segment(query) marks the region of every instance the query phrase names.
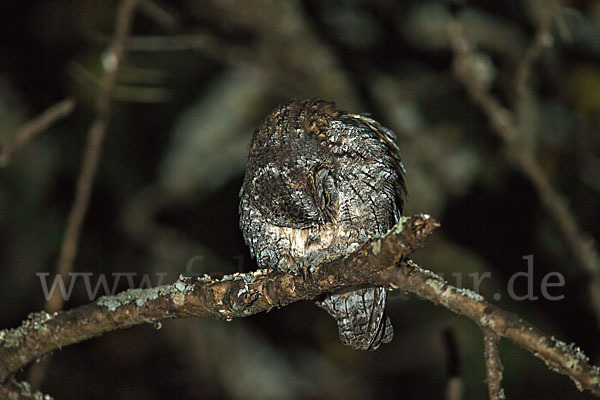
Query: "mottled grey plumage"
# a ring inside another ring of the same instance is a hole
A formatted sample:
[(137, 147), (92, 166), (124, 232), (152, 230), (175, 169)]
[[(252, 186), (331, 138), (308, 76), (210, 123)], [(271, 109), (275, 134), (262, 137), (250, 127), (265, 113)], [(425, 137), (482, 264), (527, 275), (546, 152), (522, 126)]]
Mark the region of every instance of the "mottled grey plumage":
[[(328, 258), (345, 254), (374, 236), (384, 233), (395, 224), (400, 216), (405, 189), (402, 175), (403, 168), (393, 132), (367, 116), (346, 113), (337, 109), (334, 104), (316, 99), (289, 102), (275, 109), (253, 135), (249, 150), (247, 171), (240, 194), (240, 225), (246, 242), (260, 267), (270, 267), (294, 273), (319, 263)], [(392, 339), (393, 331), (390, 321), (384, 314), (386, 290), (379, 287), (355, 287), (330, 294), (315, 302), (337, 320), (341, 341), (357, 349), (373, 350)]]

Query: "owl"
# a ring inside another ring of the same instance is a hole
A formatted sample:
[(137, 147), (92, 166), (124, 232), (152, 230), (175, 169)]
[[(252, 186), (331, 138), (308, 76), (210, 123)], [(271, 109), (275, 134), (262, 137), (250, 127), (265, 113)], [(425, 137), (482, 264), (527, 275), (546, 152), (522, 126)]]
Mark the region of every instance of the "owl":
[[(394, 133), (366, 115), (347, 113), (338, 109), (335, 104), (317, 99), (291, 101), (274, 109), (254, 133), (249, 147), (247, 168), (240, 194), (240, 226), (246, 243), (260, 268), (272, 268), (291, 273), (298, 274), (328, 259), (347, 254), (370, 239), (386, 232), (396, 223), (401, 215), (406, 189), (402, 175), (404, 171)], [(336, 319), (341, 342), (356, 349), (375, 350), (383, 343), (388, 343), (393, 338), (393, 328), (385, 312), (386, 288), (371, 286), (356, 286), (324, 295), (314, 301)]]

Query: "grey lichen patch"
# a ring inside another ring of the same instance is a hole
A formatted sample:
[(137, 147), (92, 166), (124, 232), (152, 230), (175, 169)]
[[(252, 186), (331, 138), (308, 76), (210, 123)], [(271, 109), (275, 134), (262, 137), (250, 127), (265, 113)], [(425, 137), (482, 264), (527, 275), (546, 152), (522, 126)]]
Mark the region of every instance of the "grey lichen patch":
[(105, 306), (107, 307), (109, 311), (114, 311), (123, 304), (123, 300), (121, 296), (120, 298), (121, 292), (120, 294), (113, 296), (104, 296), (98, 299), (97, 304), (100, 306)]
[(17, 391), (14, 391), (9, 394), (8, 399), (19, 399), (24, 398), (38, 400), (53, 400), (53, 397), (47, 394), (44, 394), (39, 391), (33, 391), (31, 385), (27, 382), (14, 382), (13, 385)]
[(149, 301), (157, 299), (159, 296), (159, 290), (155, 288), (145, 289), (136, 289), (140, 291), (136, 293), (136, 297), (135, 302), (138, 307), (141, 307)]
[(417, 271), (428, 276), (429, 277), (434, 280), (440, 281), (444, 283), (446, 283), (441, 277), (432, 271), (421, 267), (419, 266), (411, 260), (409, 260), (411, 259), (407, 260), (407, 265), (411, 266), (413, 268)]
[(253, 303), (260, 294), (257, 290), (250, 287), (247, 282), (244, 282), (244, 286), (237, 292), (237, 297), (242, 300), (244, 304), (242, 306), (238, 306), (238, 304), (234, 302), (232, 305), (232, 309), (237, 312), (245, 310), (249, 305)]
[(399, 218), (398, 222), (383, 235), (383, 237), (385, 237), (391, 234), (396, 235), (400, 234), (403, 230), (403, 224), (407, 222), (407, 221), (411, 218), (403, 216)]
[(372, 252), (374, 255), (378, 255), (380, 253), (381, 249), (381, 239), (377, 239), (372, 245)]
[(245, 294), (248, 293), (248, 288), (246, 287), (244, 287), (240, 289), (237, 294), (237, 297), (240, 297)]
[(214, 282), (222, 282), (243, 280), (246, 283), (251, 283), (255, 282), (258, 278), (263, 277), (273, 272), (273, 269), (269, 268), (267, 269), (259, 269), (246, 273), (241, 273), (237, 272), (232, 274), (225, 275), (219, 280)]
[(241, 297), (250, 293), (250, 290), (248, 286), (247, 282), (244, 282), (244, 287), (243, 287), (238, 291), (237, 296), (239, 298), (243, 298)]
[(172, 295), (193, 291), (193, 285), (182, 282), (178, 280), (174, 284), (145, 289), (130, 289), (112, 296), (102, 296), (97, 302), (98, 305), (107, 307), (109, 311), (115, 311), (121, 306), (134, 303), (139, 307), (146, 305), (150, 301), (154, 300), (162, 296)]
[(467, 297), (472, 300), (480, 302), (481, 301), (485, 301), (484, 297), (478, 293), (472, 290), (464, 288), (455, 288), (452, 286), (448, 285), (447, 281), (446, 281), (438, 275), (431, 271), (420, 267), (410, 260), (406, 263), (410, 266), (429, 277), (426, 282), (427, 285), (434, 289), (437, 295), (443, 296), (448, 294), (453, 290), (459, 295)]
[(593, 379), (593, 383), (596, 384), (600, 384), (600, 367), (596, 366), (593, 366), (592, 369), (594, 377)]
[(442, 296), (446, 296), (453, 292), (453, 291), (457, 294), (478, 302), (485, 301), (484, 297), (472, 290), (464, 288), (456, 288), (450, 285), (444, 280), (440, 277), (432, 272), (418, 268), (423, 272), (427, 274), (431, 278), (426, 280), (426, 285), (430, 286), (434, 290), (437, 295)]
[(256, 281), (257, 277), (256, 275), (252, 274), (247, 274), (243, 276), (243, 279), (246, 284), (248, 283), (252, 283)]
[(487, 315), (483, 315), (480, 319), (480, 325), (484, 327), (489, 327), (487, 328), (495, 329), (496, 327), (496, 323), (494, 319), (493, 318), (489, 318)]
[(178, 306), (183, 306), (185, 303), (185, 296), (183, 292), (179, 292), (181, 293), (177, 293), (173, 294), (171, 298), (174, 304)]
[(185, 294), (192, 292), (195, 288), (195, 284), (188, 283), (180, 279), (175, 282), (174, 282), (172, 286), (176, 291), (181, 292)]
[[(568, 353), (570, 357), (566, 366), (570, 369), (577, 367), (580, 362), (588, 363), (589, 359), (581, 349), (574, 343), (567, 344), (566, 342), (557, 339), (553, 336), (551, 336), (551, 340), (554, 346), (563, 352)], [(594, 369), (597, 374), (596, 380), (600, 375), (600, 371), (596, 368)]]
[(182, 292), (186, 289), (187, 285), (183, 282), (179, 280), (172, 285), (179, 291)]
[(458, 288), (457, 287), (456, 292), (461, 295), (470, 298), (471, 300), (478, 301), (485, 301), (485, 298), (481, 295), (474, 291), (468, 289), (462, 288)]
[[(353, 252), (359, 248), (360, 248), (360, 244), (356, 242), (352, 242), (344, 251), (344, 254), (347, 255)], [(337, 258), (336, 256), (335, 258)], [(338, 256), (339, 258), (339, 255)]]
[[(202, 276), (198, 276), (194, 279), (197, 281), (200, 282), (212, 282), (216, 280), (210, 276), (207, 274), (203, 274)], [(181, 281), (185, 281), (187, 280), (185, 276), (181, 275), (180, 274), (179, 280)]]
[(240, 273), (229, 274), (218, 280), (214, 279), (208, 275), (196, 277), (189, 277), (182, 275), (173, 284), (146, 289), (130, 289), (112, 296), (105, 296), (100, 298), (96, 303), (97, 305), (107, 307), (109, 311), (115, 311), (123, 305), (134, 304), (139, 307), (146, 305), (150, 301), (154, 300), (164, 296), (169, 296), (175, 305), (182, 306), (185, 304), (186, 295), (194, 291), (200, 282), (207, 284), (232, 281), (243, 280), (245, 285), (255, 282), (259, 278), (267, 275), (273, 271), (272, 269), (260, 269), (255, 271), (244, 274)]
[(54, 316), (43, 311), (39, 312), (30, 314), (26, 320), (19, 327), (12, 329), (0, 330), (0, 345), (9, 348), (18, 346), (23, 339), (27, 337), (27, 335), (34, 332), (38, 332), (44, 334), (50, 332), (46, 324)]
[[(107, 307), (109, 311), (114, 311), (123, 305), (129, 304), (135, 302), (142, 294), (146, 290), (151, 293), (155, 293), (155, 289), (154, 291), (153, 288), (147, 289), (141, 289), (130, 289), (112, 296), (105, 296), (100, 298), (97, 302), (98, 305)], [(144, 298), (148, 298), (145, 295)]]
[[(402, 216), (401, 216), (396, 224), (392, 227), (385, 233), (380, 237), (386, 237), (390, 235), (398, 235), (402, 233), (404, 224), (409, 221), (412, 217)], [(432, 217), (428, 214), (420, 214), (417, 216), (424, 220), (428, 220)]]
[(426, 285), (431, 287), (434, 291), (436, 294), (441, 296), (445, 294), (449, 289), (446, 282), (440, 279), (429, 279), (426, 281)]
[(195, 274), (186, 275), (184, 274), (180, 274), (178, 280), (179, 281), (183, 282), (185, 284), (190, 284), (195, 282), (198, 283), (202, 283), (209, 284), (217, 281), (218, 280), (214, 278), (207, 274), (201, 274), (203, 275)]

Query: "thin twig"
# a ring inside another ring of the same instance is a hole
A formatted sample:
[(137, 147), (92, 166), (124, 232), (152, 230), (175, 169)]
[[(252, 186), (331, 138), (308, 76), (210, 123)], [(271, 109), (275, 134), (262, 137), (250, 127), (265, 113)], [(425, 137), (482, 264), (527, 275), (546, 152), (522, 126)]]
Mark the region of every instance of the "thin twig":
[(454, 334), (452, 330), (448, 329), (444, 333), (444, 339), (446, 351), (446, 365), (448, 380), (446, 388), (445, 397), (446, 400), (462, 400), (464, 397), (464, 385), (460, 371), (459, 348)]
[[(482, 85), (477, 79), (477, 74), (472, 73), (478, 60), (476, 53), (467, 39), (462, 26), (458, 20), (454, 19), (449, 23), (448, 30), (451, 44), (455, 55), (453, 64), (455, 75), (465, 88), (472, 99), (482, 110), (488, 118), (495, 131), (504, 141), (507, 148), (507, 154), (511, 155), (515, 164), (534, 186), (541, 201), (549, 215), (553, 218), (571, 253), (579, 265), (591, 275), (590, 289), (592, 293), (600, 292), (600, 257), (596, 244), (589, 234), (582, 231), (563, 197), (552, 186), (549, 179), (537, 160), (532, 150), (525, 144), (519, 134), (519, 123), (511, 111), (503, 107)], [(592, 301), (598, 322), (600, 322), (600, 303)]]
[[(57, 268), (57, 274), (67, 278), (68, 273), (72, 268), (77, 252), (79, 239), (84, 219), (89, 205), (89, 201), (101, 154), (102, 144), (110, 117), (110, 103), (111, 93), (115, 85), (119, 68), (122, 63), (124, 52), (124, 43), (128, 34), (133, 19), (135, 8), (141, 0), (124, 0), (119, 9), (116, 21), (116, 28), (113, 40), (104, 58), (108, 60), (105, 64), (106, 73), (101, 87), (98, 94), (96, 105), (96, 117), (90, 127), (81, 170), (78, 180), (75, 198), (69, 215), (66, 229), (64, 233), (62, 245)], [(46, 310), (50, 312), (61, 310), (63, 303), (62, 297), (55, 292), (47, 305)]]
[[(418, 248), (437, 226), (433, 218), (419, 216), (407, 220), (389, 235), (397, 240), (381, 240), (378, 249), (370, 243), (364, 246), (364, 251), (356, 251), (352, 258), (335, 260), (323, 267), (317, 267), (311, 274), (301, 277), (283, 273), (259, 271), (231, 276), (220, 281), (209, 278), (189, 283), (179, 281), (174, 284), (144, 290), (138, 289), (130, 290), (114, 296), (102, 298), (97, 302), (70, 310), (51, 314), (44, 312), (33, 314), (17, 329), (0, 331), (0, 382), (32, 361), (52, 351), (70, 344), (79, 342), (112, 330), (137, 324), (171, 318), (199, 316), (229, 319), (247, 316), (304, 299), (311, 299), (322, 293), (345, 285), (348, 281), (356, 282), (365, 279), (378, 264), (373, 262), (378, 259), (382, 266), (394, 267), (395, 263)], [(348, 262), (364, 271), (359, 274), (348, 268), (340, 268)]]
[[(111, 100), (116, 101), (147, 103), (163, 103), (170, 100), (171, 94), (169, 90), (161, 86), (149, 87), (135, 85), (126, 85), (122, 83), (115, 87), (111, 92)], [(92, 73), (76, 62), (72, 62), (68, 69), (69, 74), (77, 81), (91, 90), (96, 90), (102, 87), (102, 82)], [(146, 80), (157, 79), (160, 75), (160, 71), (137, 69), (133, 68), (136, 80)], [(124, 68), (121, 68), (120, 76), (122, 77)], [(132, 68), (127, 68), (128, 72)]]
[(32, 314), (19, 328), (0, 331), (0, 383), (29, 363), (49, 352), (114, 330), (138, 324), (172, 318), (197, 317), (210, 317), (228, 320), (251, 315), (302, 300), (310, 300), (321, 294), (345, 287), (366, 284), (378, 285), (414, 293), (474, 321), (483, 329), (488, 329), (499, 336), (508, 338), (540, 359), (553, 371), (569, 376), (578, 388), (600, 396), (600, 368), (590, 364), (587, 356), (573, 344), (568, 344), (544, 333), (515, 314), (503, 310), (489, 303), (477, 293), (450, 285), (439, 276), (418, 266), (406, 258), (420, 246), (438, 225), (431, 217), (422, 215), (404, 219), (384, 237), (367, 243), (348, 256), (323, 263), (303, 276), (296, 276), (278, 271), (262, 270), (245, 274), (234, 274), (217, 281), (207, 276), (192, 282), (178, 280), (175, 284), (148, 289), (131, 289), (115, 296), (103, 297), (95, 303), (52, 314), (42, 312)]
[(553, 1), (548, 0), (548, 6), (549, 10), (542, 12), (543, 16), (532, 43), (527, 49), (516, 69), (515, 76), (515, 89), (517, 97), (523, 97), (527, 88), (530, 75), (534, 64), (541, 55), (544, 50), (553, 44), (552, 29), (554, 12), (558, 5)]
[(486, 381), (488, 386), (489, 400), (505, 400), (505, 395), (501, 383), (503, 375), (503, 367), (500, 358), (498, 344), (499, 346), (500, 337), (492, 330), (488, 328), (482, 328), (484, 343), (484, 356), (486, 367)]
[(445, 396), (446, 400), (462, 400), (464, 397), (464, 384), (462, 378), (459, 376), (454, 376), (449, 378), (446, 388)]
[[(104, 57), (104, 65), (106, 72), (96, 100), (96, 116), (90, 127), (81, 170), (78, 178), (75, 197), (69, 214), (66, 228), (63, 237), (57, 268), (57, 273), (65, 282), (69, 282), (69, 273), (73, 268), (74, 261), (77, 254), (78, 244), (83, 224), (89, 205), (93, 185), (98, 168), (102, 148), (102, 144), (110, 117), (110, 106), (111, 94), (116, 83), (118, 72), (123, 60), (124, 50), (124, 43), (129, 33), (136, 7), (141, 0), (123, 0), (117, 13), (114, 37)], [(62, 309), (64, 300), (60, 293), (56, 290), (46, 304), (45, 310), (52, 313)], [(45, 374), (45, 364), (39, 364), (30, 370), (29, 378), (34, 388), (39, 386)]]
[(55, 123), (71, 114), (75, 107), (75, 101), (71, 98), (66, 98), (48, 108), (38, 116), (25, 124), (16, 134), (14, 140), (3, 148), (0, 148), (0, 167), (7, 165), (12, 157), (17, 151), (28, 143), (38, 134), (46, 130)]
[(140, 12), (144, 13), (148, 17), (156, 22), (160, 26), (164, 29), (168, 31), (172, 31), (176, 29), (181, 25), (179, 19), (173, 15), (160, 4), (154, 1), (150, 0), (146, 0), (140, 4)]
[(140, 36), (130, 37), (125, 44), (128, 51), (152, 52), (164, 52), (187, 51), (195, 50), (203, 52), (213, 58), (226, 64), (237, 65), (241, 62), (249, 62), (254, 61), (256, 57), (251, 48), (226, 41), (208, 32), (197, 32), (189, 34), (170, 35)]
[[(129, 36), (124, 44), (125, 48), (128, 52), (168, 52), (191, 51), (199, 51), (216, 60), (225, 64), (237, 66), (241, 63), (248, 63), (257, 62), (257, 51), (250, 46), (237, 44), (226, 40), (215, 35), (209, 32), (194, 32), (183, 34), (151, 35), (137, 36)], [(108, 37), (102, 34), (91, 34), (91, 39), (100, 44), (104, 44), (108, 41)]]

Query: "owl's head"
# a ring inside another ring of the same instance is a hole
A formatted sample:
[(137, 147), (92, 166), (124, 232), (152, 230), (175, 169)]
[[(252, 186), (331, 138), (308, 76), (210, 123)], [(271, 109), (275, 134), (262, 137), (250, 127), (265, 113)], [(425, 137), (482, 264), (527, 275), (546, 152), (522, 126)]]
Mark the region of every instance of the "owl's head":
[(265, 220), (275, 226), (303, 229), (338, 221), (348, 222), (366, 220), (365, 214), (372, 213), (376, 221), (390, 219), (381, 215), (389, 211), (395, 216), (401, 208), (403, 184), (400, 174), (401, 164), (393, 133), (368, 117), (345, 113), (335, 108), (333, 103), (311, 99), (287, 103), (275, 109), (254, 134), (249, 149), (247, 170), (241, 193), (241, 210), (258, 210)]
[(254, 134), (250, 145), (248, 157), (248, 166), (241, 194), (258, 209), (268, 221), (276, 225), (301, 229), (334, 221), (338, 204), (336, 169), (336, 164), (324, 140), (331, 121), (336, 117), (338, 112), (333, 104), (316, 99), (291, 102), (280, 106), (273, 111)]

